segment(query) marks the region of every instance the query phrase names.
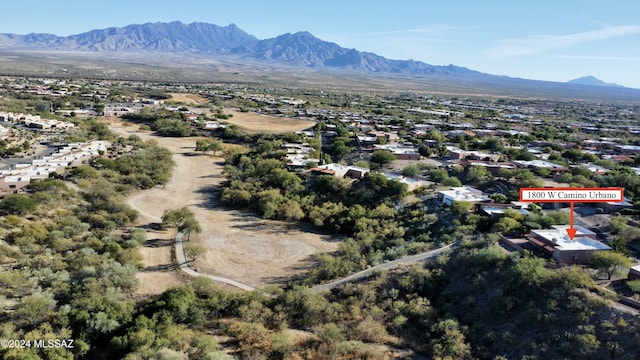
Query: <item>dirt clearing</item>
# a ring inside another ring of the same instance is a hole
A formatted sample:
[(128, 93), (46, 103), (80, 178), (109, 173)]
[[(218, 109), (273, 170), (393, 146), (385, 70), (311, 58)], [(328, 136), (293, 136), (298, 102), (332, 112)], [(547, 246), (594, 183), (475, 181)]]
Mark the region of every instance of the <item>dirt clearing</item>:
[[(223, 159), (195, 152), (195, 138), (167, 138), (155, 136), (144, 132), (136, 132), (134, 128), (114, 125), (110, 128), (115, 132), (124, 136), (135, 134), (144, 140), (153, 139), (171, 151), (177, 164), (170, 182), (164, 187), (158, 187), (136, 193), (128, 198), (128, 204), (140, 212), (140, 226), (159, 222), (164, 210), (187, 206), (193, 211), (203, 230), (202, 234), (192, 235), (190, 241), (205, 246), (208, 251), (191, 266), (200, 272), (229, 278), (256, 287), (262, 287), (269, 284), (286, 284), (288, 280), (302, 274), (313, 265), (312, 258), (314, 254), (336, 251), (339, 242), (331, 236), (314, 232), (310, 229), (293, 224), (263, 220), (243, 212), (226, 210), (217, 206), (213, 200), (213, 192), (223, 180)], [(146, 271), (139, 272), (140, 290), (153, 291), (173, 285), (177, 279), (175, 272), (167, 271), (164, 266), (171, 257), (172, 246), (165, 246), (163, 240), (170, 239), (176, 232), (169, 230), (165, 232), (150, 232), (148, 238), (159, 240), (142, 248)]]
[(244, 131), (251, 134), (268, 132), (266, 133), (279, 133), (299, 131), (311, 128), (315, 125), (315, 121), (304, 120), (266, 115), (247, 112), (241, 112), (228, 109), (224, 109), (224, 113), (234, 115), (230, 118), (224, 120), (224, 121), (237, 126)]
[(172, 93), (170, 99), (165, 100), (166, 103), (183, 103), (189, 105), (199, 105), (208, 104), (209, 102), (207, 99), (197, 94), (179, 93)]

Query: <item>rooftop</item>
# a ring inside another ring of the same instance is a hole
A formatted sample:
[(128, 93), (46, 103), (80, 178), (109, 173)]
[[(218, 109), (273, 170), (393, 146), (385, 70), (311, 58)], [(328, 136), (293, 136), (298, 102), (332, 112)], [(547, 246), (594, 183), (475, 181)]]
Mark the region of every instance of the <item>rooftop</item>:
[[(499, 215), (504, 214), (505, 210), (510, 209), (507, 207), (508, 208), (502, 207), (496, 207), (486, 206), (488, 207), (483, 207), (482, 210), (483, 211), (488, 215)], [(510, 208), (516, 211), (525, 216), (530, 214), (531, 213), (527, 210), (522, 208), (516, 209)]]
[(491, 199), (480, 190), (466, 186), (462, 187), (455, 187), (450, 190), (440, 191), (439, 193), (446, 197), (450, 198), (454, 201), (462, 201), (477, 202), (488, 201)]
[(541, 160), (533, 160), (529, 161), (521, 160), (515, 160), (514, 163), (520, 164), (524, 166), (530, 166), (538, 168), (564, 168), (564, 167), (558, 164), (553, 163)]
[(532, 233), (534, 233), (548, 241), (554, 243), (556, 248), (561, 251), (566, 250), (610, 250), (610, 247), (596, 240), (592, 239), (586, 236), (595, 236), (595, 233), (579, 226), (574, 226), (577, 231), (573, 241), (569, 237), (566, 231), (570, 226), (568, 225), (555, 225), (552, 229), (536, 230), (532, 230)]

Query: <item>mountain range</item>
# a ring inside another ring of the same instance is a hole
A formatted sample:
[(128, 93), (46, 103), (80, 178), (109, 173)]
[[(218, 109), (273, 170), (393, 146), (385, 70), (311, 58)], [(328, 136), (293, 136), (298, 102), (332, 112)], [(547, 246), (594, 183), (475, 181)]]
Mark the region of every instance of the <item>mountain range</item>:
[[(506, 91), (538, 89), (574, 93), (592, 93), (597, 96), (605, 91), (603, 84), (610, 85), (592, 77), (587, 77), (563, 83), (529, 80), (487, 74), (454, 65), (440, 66), (412, 60), (393, 60), (368, 52), (345, 48), (331, 42), (324, 41), (305, 31), (284, 34), (270, 39), (259, 39), (234, 25), (222, 26), (198, 22), (187, 24), (177, 21), (168, 23), (157, 22), (94, 30), (79, 34), (67, 36), (31, 33), (26, 35), (0, 34), (0, 50), (17, 51), (48, 51), (93, 54), (103, 54), (105, 58), (129, 54), (169, 54), (182, 57), (193, 56), (220, 59), (230, 59), (239, 63), (292, 66), (301, 69), (339, 70), (361, 74), (386, 74), (413, 80), (418, 79), (485, 86)], [(607, 93), (618, 92), (626, 98), (640, 99), (640, 90), (624, 88), (607, 87)]]
[(469, 74), (479, 76), (484, 74), (458, 66), (436, 66), (413, 60), (391, 60), (375, 54), (342, 47), (335, 43), (324, 41), (305, 31), (284, 34), (273, 38), (260, 40), (232, 24), (224, 27), (212, 24), (198, 22), (187, 24), (178, 21), (169, 23), (156, 22), (95, 30), (80, 34), (62, 37), (51, 34), (30, 34), (24, 35), (0, 34), (0, 48), (7, 49), (107, 52), (156, 52), (224, 56), (232, 56), (243, 59), (276, 63), (287, 65), (320, 68), (336, 68), (379, 73), (411, 74), (415, 75), (452, 74)]

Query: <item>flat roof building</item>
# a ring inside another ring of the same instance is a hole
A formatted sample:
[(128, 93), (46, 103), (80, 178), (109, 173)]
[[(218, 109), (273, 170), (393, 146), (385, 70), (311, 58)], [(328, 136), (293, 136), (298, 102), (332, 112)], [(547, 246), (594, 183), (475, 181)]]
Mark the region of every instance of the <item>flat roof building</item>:
[(309, 169), (312, 173), (324, 175), (331, 175), (336, 177), (343, 178), (348, 177), (354, 179), (358, 179), (364, 177), (370, 170), (366, 168), (351, 165), (349, 166), (339, 164), (335, 163), (317, 166), (317, 167)]
[(549, 229), (543, 229), (531, 230), (529, 237), (529, 242), (552, 256), (554, 260), (561, 264), (578, 264), (587, 265), (591, 256), (595, 251), (612, 250), (609, 246), (597, 240), (594, 232), (579, 226), (573, 226), (577, 231), (573, 240), (570, 239), (566, 231), (571, 226), (567, 225), (556, 225)]
[(448, 190), (438, 192), (438, 199), (444, 204), (450, 206), (457, 201), (465, 201), (475, 203), (489, 202), (492, 200), (480, 190), (467, 186), (462, 187), (455, 187)]

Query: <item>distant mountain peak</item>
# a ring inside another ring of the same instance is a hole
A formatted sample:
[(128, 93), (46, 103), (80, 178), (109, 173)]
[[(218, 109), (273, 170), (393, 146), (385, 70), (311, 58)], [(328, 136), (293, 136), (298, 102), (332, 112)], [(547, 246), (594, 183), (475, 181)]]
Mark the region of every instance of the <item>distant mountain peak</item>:
[(345, 74), (351, 71), (372, 74), (391, 74), (405, 77), (429, 79), (429, 84), (444, 83), (455, 83), (456, 88), (463, 87), (488, 86), (492, 88), (528, 89), (549, 89), (560, 92), (565, 91), (575, 92), (578, 86), (592, 86), (579, 91), (609, 95), (616, 93), (636, 99), (640, 98), (640, 90), (630, 89), (614, 84), (606, 83), (591, 76), (573, 80), (567, 83), (546, 82), (490, 75), (451, 64), (443, 66), (430, 64), (416, 60), (394, 60), (369, 52), (343, 47), (335, 43), (322, 40), (307, 31), (283, 34), (273, 38), (259, 39), (245, 32), (233, 23), (223, 26), (202, 22), (185, 23), (180, 21), (167, 22), (153, 22), (91, 30), (87, 32), (68, 36), (59, 36), (52, 34), (32, 34), (22, 35), (0, 33), (0, 50), (21, 51), (25, 50), (103, 53), (109, 57), (113, 54), (153, 54), (161, 60), (162, 54), (169, 54), (215, 58), (235, 63), (257, 65), (262, 62), (269, 65), (336, 70), (341, 70)]
[(439, 75), (444, 76), (478, 74), (467, 69), (453, 66), (433, 66), (420, 61), (406, 60), (391, 60), (375, 54), (341, 47), (337, 44), (325, 41), (306, 31), (283, 34), (273, 38), (260, 40), (238, 28), (235, 24), (222, 26), (201, 22), (184, 23), (180, 21), (153, 22), (93, 30), (83, 33), (64, 37), (48, 34), (32, 34), (26, 35), (0, 34), (0, 45), (7, 49), (23, 49), (104, 52), (151, 52), (193, 54), (204, 54), (212, 56), (231, 55), (243, 59), (273, 62), (286, 65), (322, 68), (337, 68), (374, 73), (389, 73), (419, 75)]
[(589, 75), (568, 81), (568, 83), (575, 84), (583, 85), (600, 86), (618, 87), (622, 87), (624, 86), (612, 83), (608, 83), (601, 80), (593, 76)]

